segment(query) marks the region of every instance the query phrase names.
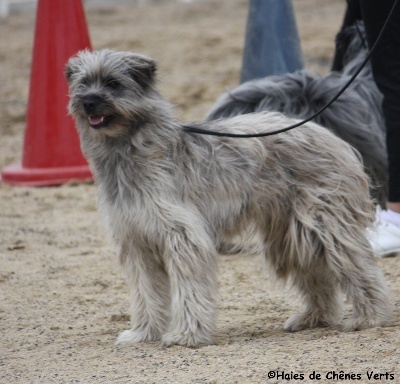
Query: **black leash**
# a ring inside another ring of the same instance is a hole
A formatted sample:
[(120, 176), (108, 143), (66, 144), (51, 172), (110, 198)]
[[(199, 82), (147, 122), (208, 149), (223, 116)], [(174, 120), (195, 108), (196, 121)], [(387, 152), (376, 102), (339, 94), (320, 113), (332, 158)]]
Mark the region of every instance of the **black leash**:
[(274, 135), (288, 131), (301, 126), (315, 118), (333, 104), (344, 92), (351, 84), (366, 65), (375, 49), (379, 44), (383, 34), (385, 31), (395, 8), (399, 0), (395, 0), (393, 5), (383, 26), (374, 44), (363, 62), (358, 69), (338, 93), (324, 106), (318, 111), (311, 116), (297, 123), (275, 131), (252, 134), (238, 134), (214, 131), (191, 126), (182, 126), (183, 130), (186, 132), (224, 137), (241, 138), (252, 138), (269, 136)]

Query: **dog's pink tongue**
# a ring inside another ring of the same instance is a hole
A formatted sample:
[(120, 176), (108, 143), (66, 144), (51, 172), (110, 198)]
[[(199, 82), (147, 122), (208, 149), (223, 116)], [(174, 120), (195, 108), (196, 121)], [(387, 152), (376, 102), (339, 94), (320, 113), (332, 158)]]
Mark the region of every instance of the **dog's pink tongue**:
[(98, 117), (90, 116), (89, 119), (90, 124), (92, 125), (96, 125), (100, 124), (104, 121), (104, 117)]

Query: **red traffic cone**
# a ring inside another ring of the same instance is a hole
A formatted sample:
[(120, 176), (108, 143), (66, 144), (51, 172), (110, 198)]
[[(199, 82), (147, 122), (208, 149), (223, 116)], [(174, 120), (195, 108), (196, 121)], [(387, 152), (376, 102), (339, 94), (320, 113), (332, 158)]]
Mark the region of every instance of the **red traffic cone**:
[(3, 168), (2, 173), (2, 179), (5, 183), (24, 186), (40, 186), (59, 185), (72, 180), (87, 180), (92, 178), (88, 165), (81, 152), (78, 135), (71, 117), (67, 115), (68, 91), (64, 73), (65, 65), (69, 58), (80, 50), (91, 47), (81, 0), (39, 0), (38, 4), (30, 83), (30, 88), (22, 165), (14, 165)]

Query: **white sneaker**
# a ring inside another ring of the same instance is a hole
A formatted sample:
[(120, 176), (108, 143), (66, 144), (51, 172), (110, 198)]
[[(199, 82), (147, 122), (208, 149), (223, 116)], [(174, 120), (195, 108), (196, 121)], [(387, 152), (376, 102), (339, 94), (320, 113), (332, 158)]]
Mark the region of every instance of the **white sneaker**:
[(400, 253), (400, 227), (388, 221), (379, 221), (376, 226), (375, 230), (369, 231), (369, 240), (373, 249), (378, 256), (382, 257), (395, 256), (396, 253)]

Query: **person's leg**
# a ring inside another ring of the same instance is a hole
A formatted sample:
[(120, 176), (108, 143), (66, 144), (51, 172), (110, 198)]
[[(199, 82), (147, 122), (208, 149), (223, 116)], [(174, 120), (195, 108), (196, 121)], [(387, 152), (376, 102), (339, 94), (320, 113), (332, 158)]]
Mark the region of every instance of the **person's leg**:
[[(385, 119), (387, 135), (387, 146), (389, 165), (389, 199), (388, 208), (396, 212), (400, 213), (400, 4), (398, 4), (393, 14), (380, 43), (375, 50), (371, 58), (372, 69), (374, 78), (384, 97), (383, 102), (383, 108)], [(360, 2), (362, 15), (365, 25), (368, 42), (370, 47), (374, 44), (393, 5), (394, 0), (382, 0), (378, 2), (375, 0), (364, 0)]]
[[(378, 237), (373, 244), (375, 249), (381, 256), (400, 251), (400, 4), (398, 4), (378, 45), (372, 55), (371, 62), (374, 79), (383, 95), (383, 109), (387, 138), (387, 148), (389, 168), (389, 187), (387, 211), (383, 211), (380, 218), (381, 224), (378, 229)], [(394, 0), (362, 0), (360, 4), (362, 17), (364, 21), (369, 46), (372, 47), (375, 42), (394, 3)]]

